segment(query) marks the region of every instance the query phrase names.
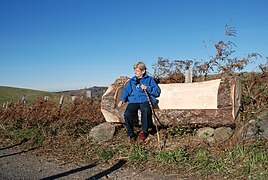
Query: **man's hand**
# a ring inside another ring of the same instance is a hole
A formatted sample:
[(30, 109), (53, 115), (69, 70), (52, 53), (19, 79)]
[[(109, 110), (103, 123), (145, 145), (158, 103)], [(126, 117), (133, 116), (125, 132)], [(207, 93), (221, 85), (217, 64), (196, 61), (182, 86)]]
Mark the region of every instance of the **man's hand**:
[(143, 91), (146, 91), (147, 88), (148, 87), (143, 84), (141, 86), (141, 87)]
[(120, 101), (118, 104), (118, 107), (120, 107), (126, 103), (124, 101)]

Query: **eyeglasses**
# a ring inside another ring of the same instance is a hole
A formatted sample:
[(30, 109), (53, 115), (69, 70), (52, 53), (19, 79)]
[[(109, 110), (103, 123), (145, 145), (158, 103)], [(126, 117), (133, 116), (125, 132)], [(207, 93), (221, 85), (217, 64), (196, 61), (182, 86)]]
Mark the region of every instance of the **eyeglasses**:
[(138, 69), (134, 69), (134, 72), (138, 72), (141, 73), (142, 71)]

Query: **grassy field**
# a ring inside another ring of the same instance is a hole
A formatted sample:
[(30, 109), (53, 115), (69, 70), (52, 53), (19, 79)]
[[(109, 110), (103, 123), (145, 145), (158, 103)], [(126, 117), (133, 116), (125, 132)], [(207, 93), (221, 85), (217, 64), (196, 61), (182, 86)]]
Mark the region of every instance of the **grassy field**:
[(37, 97), (42, 96), (48, 96), (51, 98), (55, 98), (60, 96), (59, 94), (55, 93), (42, 91), (29, 89), (19, 88), (3, 86), (0, 86), (0, 104), (2, 105), (3, 103), (13, 101), (11, 102), (16, 102), (19, 100), (24, 96), (25, 96), (26, 100), (26, 104), (31, 103), (36, 100)]

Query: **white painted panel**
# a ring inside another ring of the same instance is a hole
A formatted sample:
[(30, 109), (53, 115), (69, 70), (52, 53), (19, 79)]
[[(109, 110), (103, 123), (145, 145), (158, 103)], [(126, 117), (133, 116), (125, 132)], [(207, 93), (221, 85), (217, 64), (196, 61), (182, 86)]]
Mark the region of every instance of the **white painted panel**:
[(158, 105), (159, 109), (217, 109), (217, 100), (218, 90), (220, 83), (221, 79), (216, 79), (218, 80), (213, 80), (201, 82), (189, 83), (185, 83), (163, 84), (158, 84), (161, 89), (161, 93), (160, 97), (157, 98), (159, 101)]

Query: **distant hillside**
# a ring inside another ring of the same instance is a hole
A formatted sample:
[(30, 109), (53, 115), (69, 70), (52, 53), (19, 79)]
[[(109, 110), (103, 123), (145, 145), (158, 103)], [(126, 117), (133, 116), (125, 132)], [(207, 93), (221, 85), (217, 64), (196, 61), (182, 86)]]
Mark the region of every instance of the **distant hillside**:
[(48, 92), (36, 90), (26, 89), (22, 88), (8, 87), (4, 86), (0, 86), (0, 105), (1, 107), (4, 102), (9, 102), (11, 101), (16, 102), (22, 98), (25, 95), (26, 103), (30, 103), (34, 101), (39, 96), (49, 96), (50, 98), (54, 98), (59, 96), (59, 94)]
[(104, 87), (92, 86), (94, 87), (87, 88), (76, 90), (69, 90), (58, 92), (60, 93), (67, 94), (71, 96), (78, 96), (80, 95), (90, 97), (88, 96), (94, 97), (98, 97), (102, 96), (107, 89), (109, 87)]

